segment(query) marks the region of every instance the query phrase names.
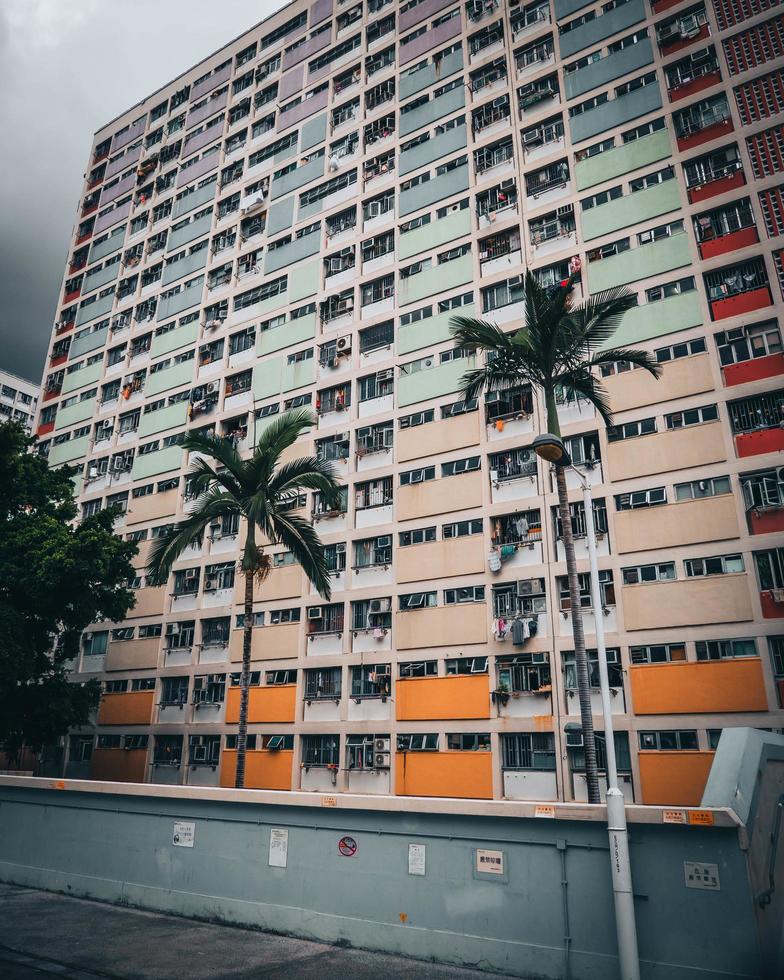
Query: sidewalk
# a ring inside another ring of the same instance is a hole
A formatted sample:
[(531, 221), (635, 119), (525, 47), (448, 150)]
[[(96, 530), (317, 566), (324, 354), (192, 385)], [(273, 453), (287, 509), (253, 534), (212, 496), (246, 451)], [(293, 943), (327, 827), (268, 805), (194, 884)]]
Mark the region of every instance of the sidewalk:
[(342, 980), (346, 978), (384, 980), (512, 980), (504, 976), (329, 945), (153, 913), (132, 910), (0, 883), (0, 975), (5, 980), (99, 980), (182, 980), (256, 980)]

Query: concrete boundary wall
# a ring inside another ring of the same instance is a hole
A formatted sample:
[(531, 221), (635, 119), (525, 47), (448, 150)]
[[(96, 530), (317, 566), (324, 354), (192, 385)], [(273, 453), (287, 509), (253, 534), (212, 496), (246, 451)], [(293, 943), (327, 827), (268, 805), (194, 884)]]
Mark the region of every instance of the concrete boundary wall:
[[(460, 813), (448, 801), (405, 800), (406, 810), (365, 798), (144, 786), (0, 777), (0, 880), (112, 902), (293, 934), (302, 937), (533, 977), (611, 980), (618, 976), (604, 808), (555, 807), (555, 817), (533, 817), (534, 807), (465, 802)], [(664, 824), (660, 808), (632, 808), (631, 844), (643, 978), (698, 980), (759, 977), (756, 932), (739, 829), (730, 810), (704, 811), (712, 826), (692, 825), (686, 810), (683, 824)], [(720, 888), (687, 887), (684, 862), (717, 865)], [(287, 831), (286, 866), (280, 868), (281, 849), (269, 850), (272, 831)]]

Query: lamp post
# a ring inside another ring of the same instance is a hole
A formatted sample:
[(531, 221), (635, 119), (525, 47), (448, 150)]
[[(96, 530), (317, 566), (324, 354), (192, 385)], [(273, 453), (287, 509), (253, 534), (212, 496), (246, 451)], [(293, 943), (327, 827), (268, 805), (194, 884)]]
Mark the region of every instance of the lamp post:
[(608, 674), (594, 522), (592, 493), (589, 483), (575, 467), (561, 439), (549, 432), (534, 438), (533, 449), (541, 458), (557, 467), (572, 467), (580, 479), (583, 496), (590, 572), (591, 598), (594, 614), (602, 708), (604, 724), (607, 777), (606, 801), (611, 868), (621, 980), (640, 980), (639, 962), (625, 804), (625, 800), (618, 784), (611, 702)]

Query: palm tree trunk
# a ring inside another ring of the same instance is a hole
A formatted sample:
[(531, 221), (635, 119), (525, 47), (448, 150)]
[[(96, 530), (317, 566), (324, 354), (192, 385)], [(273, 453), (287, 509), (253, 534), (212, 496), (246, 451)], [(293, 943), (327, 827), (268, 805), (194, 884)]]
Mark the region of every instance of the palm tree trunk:
[(247, 740), (247, 734), (250, 676), (253, 617), (254, 582), (254, 570), (247, 570), (245, 574), (245, 579), (242, 668), (240, 682), (240, 697), (239, 718), (237, 740), (237, 754), (235, 780), (235, 788), (244, 789)]
[[(582, 731), (588, 799), (588, 803), (600, 803), (600, 796), (595, 737), (594, 733), (588, 660), (586, 650), (580, 596), (565, 470), (561, 465), (555, 469), (563, 541), (568, 578), (575, 657), (575, 662)], [(550, 392), (545, 394), (548, 424), (548, 431), (560, 437), (560, 431), (554, 394)], [(595, 610), (595, 615), (600, 615), (602, 610)]]

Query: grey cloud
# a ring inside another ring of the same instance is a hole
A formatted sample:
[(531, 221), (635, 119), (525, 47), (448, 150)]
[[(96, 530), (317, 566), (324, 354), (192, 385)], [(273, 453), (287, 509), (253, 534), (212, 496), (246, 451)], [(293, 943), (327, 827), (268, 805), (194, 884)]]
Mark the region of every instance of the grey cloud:
[[(92, 135), (95, 130), (281, 6), (280, 0), (252, 3), (247, 0), (76, 0), (0, 0), (0, 277), (0, 366), (37, 381), (41, 377)], [(70, 5), (73, 18), (62, 17), (63, 8)]]

